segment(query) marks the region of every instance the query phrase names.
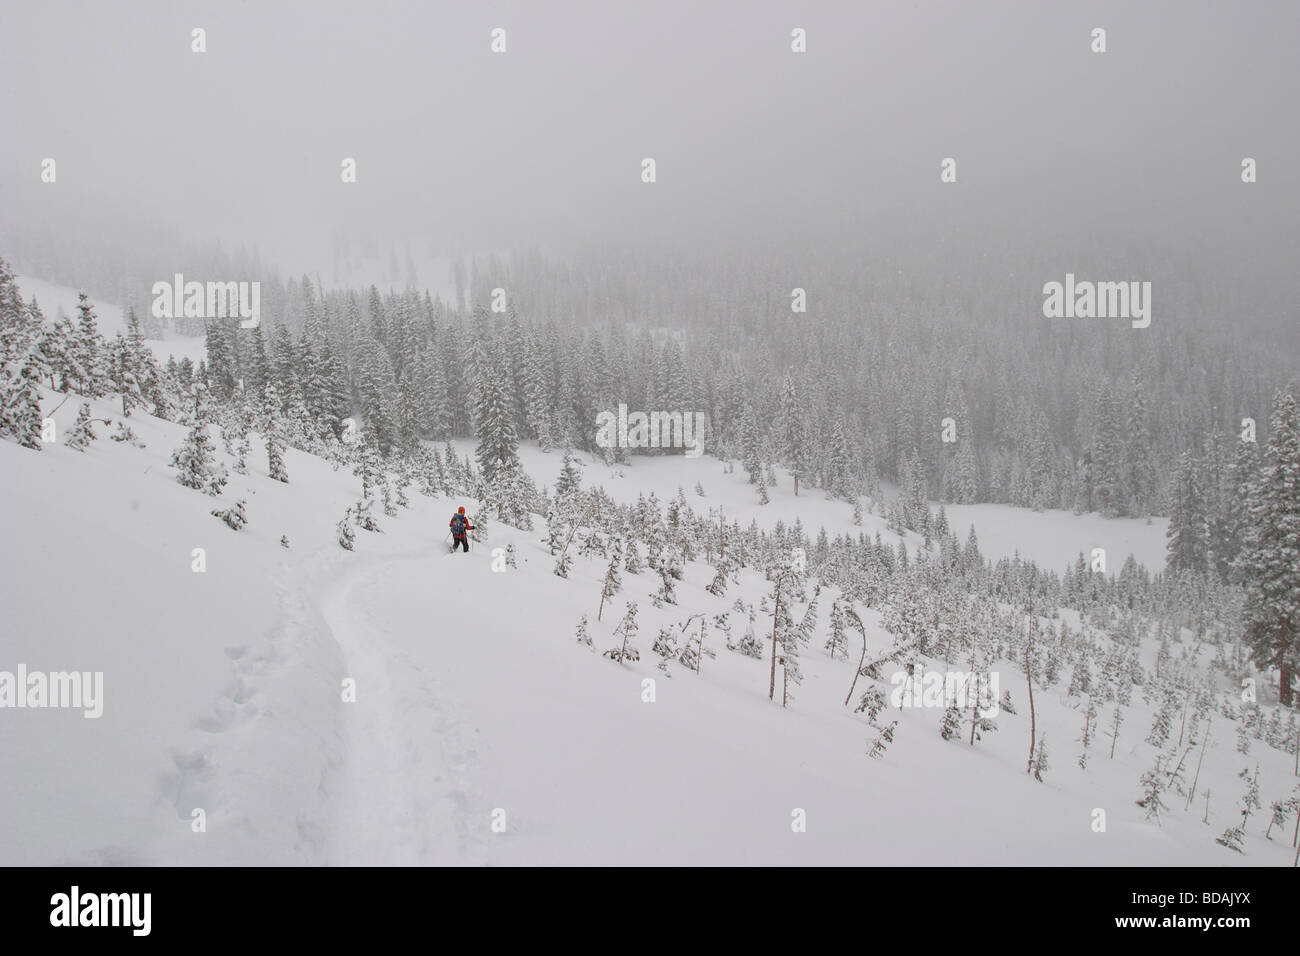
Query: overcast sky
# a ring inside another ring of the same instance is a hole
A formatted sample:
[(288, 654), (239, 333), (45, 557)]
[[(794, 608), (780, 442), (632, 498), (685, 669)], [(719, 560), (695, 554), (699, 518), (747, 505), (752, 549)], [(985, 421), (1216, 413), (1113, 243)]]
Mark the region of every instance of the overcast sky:
[[(34, 218), (60, 222), (73, 208), (117, 210), (125, 235), (152, 218), (172, 222), (194, 239), (213, 236), (259, 246), (270, 261), (304, 268), (340, 232), (453, 241), (479, 249), (646, 237), (692, 243), (842, 226), (875, 234), (975, 222), (1031, 238), (1041, 230), (1169, 235), (1263, 249), (1296, 245), (1300, 4), (1290, 0), (1182, 2), (807, 2), (676, 0), (528, 0), (518, 3), (234, 2), (6, 0), (0, 32), (0, 218), (17, 231)], [(1259, 160), (1259, 184), (1240, 184), (1243, 156)], [(939, 162), (956, 158), (958, 184), (939, 184)], [(342, 158), (358, 160), (358, 184), (340, 183)], [(38, 180), (45, 156), (58, 160), (56, 186)], [(1106, 28), (1108, 53), (1090, 52), (1092, 27)], [(640, 182), (641, 158), (657, 160), (658, 183)], [(807, 29), (807, 54), (789, 50), (793, 27)], [(493, 27), (507, 30), (507, 53), (489, 52)], [(207, 29), (207, 53), (190, 52), (192, 28)]]

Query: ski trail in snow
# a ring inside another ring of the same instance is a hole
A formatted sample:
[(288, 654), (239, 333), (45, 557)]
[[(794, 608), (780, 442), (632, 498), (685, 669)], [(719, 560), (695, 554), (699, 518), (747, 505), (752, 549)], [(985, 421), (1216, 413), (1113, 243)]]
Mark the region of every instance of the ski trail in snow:
[(373, 570), (353, 578), (322, 600), (321, 611), (343, 652), (346, 677), (355, 681), (356, 702), (344, 705), (341, 716), (344, 727), (344, 781), (339, 798), (338, 841), (335, 851), (338, 865), (412, 865), (418, 862), (412, 830), (416, 816), (398, 747), (399, 723), (394, 710), (394, 692), (386, 660), (366, 637), (364, 624), (352, 605), (358, 586), (367, 584), (374, 574)]
[[(341, 865), (447, 865), (481, 862), (482, 854), (467, 815), (472, 801), (465, 774), (467, 749), (454, 716), (446, 711), (436, 678), (412, 659), (407, 646), (427, 637), (416, 632), (418, 621), (392, 631), (382, 588), (403, 556), (394, 556), (355, 575), (321, 599), (321, 612), (344, 656), (345, 675), (356, 681), (356, 702), (342, 705), (345, 754), (337, 803), (335, 863)], [(417, 554), (427, 559), (427, 549)]]

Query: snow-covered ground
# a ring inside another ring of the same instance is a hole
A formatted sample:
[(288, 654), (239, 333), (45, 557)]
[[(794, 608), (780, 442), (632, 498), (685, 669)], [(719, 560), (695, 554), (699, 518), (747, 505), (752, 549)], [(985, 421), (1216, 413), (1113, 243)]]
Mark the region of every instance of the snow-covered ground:
[[(760, 528), (771, 529), (779, 519), (789, 527), (797, 516), (812, 540), (823, 526), (831, 538), (840, 533), (875, 535), (878, 531), (885, 543), (896, 544), (899, 536), (888, 529), (883, 507), (863, 497), (863, 525), (852, 524), (852, 505), (842, 500), (829, 500), (820, 489), (803, 487), (798, 497), (793, 494), (793, 477), (784, 469), (777, 467), (778, 485), (769, 490), (770, 503), (762, 506), (739, 461), (731, 463), (733, 471), (726, 473), (727, 463), (706, 454), (692, 460), (681, 455), (660, 457), (634, 456), (629, 464), (609, 466), (588, 456), (579, 456), (586, 464), (584, 475), (586, 484), (601, 485), (620, 503), (634, 502), (639, 494), (655, 494), (664, 505), (682, 488), (695, 511), (722, 508), (728, 524), (733, 518), (745, 526), (755, 519)], [(949, 526), (962, 542), (974, 524), (981, 552), (992, 559), (1018, 555), (1058, 574), (1097, 547), (1106, 548), (1108, 569), (1117, 572), (1130, 552), (1154, 574), (1164, 567), (1166, 519), (1104, 518), (1095, 513), (1079, 514), (1055, 510), (1040, 512), (999, 504), (945, 505)], [(521, 460), (537, 480), (552, 485), (559, 468), (555, 458), (531, 446), (520, 449)], [(473, 453), (473, 442), (452, 443), (461, 455)], [(910, 549), (922, 544), (921, 537), (910, 532), (905, 536)], [(701, 499), (694, 490), (697, 480), (706, 494)], [(893, 496), (894, 490), (885, 486), (885, 496)]]
[[(78, 290), (34, 277), (18, 275), (16, 280), (25, 302), (36, 299), (47, 321), (52, 322), (57, 318), (59, 309), (75, 321), (77, 314)], [(145, 343), (162, 363), (171, 355), (179, 361), (187, 357), (195, 364), (206, 357), (205, 338), (181, 336), (170, 330), (166, 330), (164, 339), (145, 339)], [(98, 330), (110, 339), (117, 332), (126, 333), (126, 322), (123, 308), (119, 305), (92, 298), (90, 302), (96, 313)]]
[[(712, 629), (700, 674), (672, 663), (670, 679), (654, 667), (653, 635), (694, 613), (727, 611), (738, 596), (756, 604), (767, 586), (752, 570), (721, 599), (705, 592), (713, 569), (688, 564), (676, 607), (652, 608), (657, 577), (624, 574), (624, 589), (596, 622), (603, 561), (577, 558), (567, 580), (555, 576), (542, 536), (496, 524), (470, 555), (447, 555), (442, 540), (457, 502), (418, 495), (376, 534), (358, 530), (355, 553), (339, 548), (334, 525), (360, 494), (358, 478), (298, 451), (288, 452), (289, 485), (269, 480), (263, 453), (215, 499), (178, 485), (167, 463), (186, 429), (137, 414), (129, 420), (147, 448), (100, 439), (83, 454), (53, 443), (38, 453), (0, 441), (0, 535), (6, 543), (0, 583), (0, 669), (103, 671), (103, 716), (88, 720), (75, 710), (7, 709), (0, 716), (0, 864), (313, 864), (747, 864), (1290, 865), (1290, 834), (1265, 842), (1266, 810), (1252, 819), (1241, 856), (1213, 843), (1237, 818), (1241, 767), (1258, 763), (1265, 806), (1294, 787), (1291, 757), (1256, 741), (1248, 758), (1235, 751), (1231, 723), (1216, 716), (1199, 787), (1213, 792), (1207, 826), (1200, 796), (1186, 813), (1179, 797), (1157, 826), (1134, 803), (1156, 750), (1143, 742), (1152, 714), (1136, 691), (1112, 761), (1101, 736), (1086, 773), (1076, 766), (1083, 715), (1061, 685), (1034, 693), (1052, 765), (1042, 784), (1025, 773), (1029, 728), (1016, 671), (1008, 663), (1001, 682), (1019, 706), (976, 746), (941, 739), (934, 709), (889, 710), (899, 730), (883, 760), (865, 755), (876, 731), (844, 705), (854, 667), (822, 652), (830, 601), (824, 594), (818, 635), (803, 656), (804, 682), (787, 710), (768, 700), (768, 663), (729, 652)], [(707, 502), (746, 522), (764, 512), (830, 532), (851, 527), (848, 505), (781, 490), (761, 509), (742, 476), (705, 457), (697, 462)], [(1059, 566), (1114, 522), (1071, 522), (1007, 509), (1005, 528), (977, 528), (987, 555), (1001, 534), (1022, 553)], [(679, 460), (638, 461), (618, 479), (590, 464), (584, 478), (625, 500), (652, 489), (666, 503), (680, 482), (697, 508), (692, 479)], [(619, 665), (574, 642), (575, 626), (587, 614), (597, 650), (604, 650), (628, 600), (640, 603), (639, 661)], [(236, 533), (208, 512), (245, 497), (250, 525)], [(553, 485), (561, 456), (523, 450), (535, 479)], [(515, 543), (518, 569), (495, 572), (491, 551)], [(865, 615), (872, 652), (890, 644), (877, 615)], [(78, 402), (69, 400), (54, 416), (62, 434), (71, 426)], [(91, 403), (98, 414), (117, 418), (115, 402)], [(1107, 811), (1107, 831), (1093, 832), (1095, 809)], [(195, 549), (203, 549), (207, 570), (195, 572)], [(791, 828), (799, 810), (806, 814), (806, 833)], [(1161, 529), (1134, 524), (1134, 540)]]

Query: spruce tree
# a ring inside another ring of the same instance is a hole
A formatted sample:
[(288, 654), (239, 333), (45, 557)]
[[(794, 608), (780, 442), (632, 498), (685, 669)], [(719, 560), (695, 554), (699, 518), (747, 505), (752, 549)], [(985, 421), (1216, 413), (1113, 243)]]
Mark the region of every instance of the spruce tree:
[(41, 450), (42, 413), (40, 403), (40, 382), (53, 374), (46, 352), (48, 344), (41, 314), (34, 301), (29, 307), (22, 302), (15, 279), (4, 260), (0, 258), (0, 435), (11, 437), (25, 448)]
[(1189, 570), (1199, 572), (1208, 570), (1208, 518), (1204, 493), (1197, 467), (1189, 452), (1184, 451), (1180, 457), (1173, 487), (1173, 507), (1166, 535), (1167, 541), (1166, 567), (1171, 571)]
[(216, 448), (208, 434), (208, 415), (201, 390), (196, 393), (196, 408), (193, 424), (184, 442), (173, 453), (170, 466), (177, 469), (177, 481), (186, 487), (203, 491), (212, 496), (219, 495), (227, 480), (226, 468), (218, 463), (215, 457)]
[(1267, 459), (1261, 464), (1250, 507), (1249, 522), (1240, 564), (1247, 595), (1243, 612), (1245, 638), (1256, 662), (1280, 670), (1279, 702), (1290, 707), (1293, 699), (1292, 681), (1300, 665), (1300, 415), (1297, 411), (1296, 389), (1294, 385), (1276, 395), (1271, 419)]
[(66, 438), (64, 444), (68, 447), (78, 451), (84, 452), (91, 442), (98, 438), (93, 428), (94, 420), (89, 403), (82, 403), (72, 429)]

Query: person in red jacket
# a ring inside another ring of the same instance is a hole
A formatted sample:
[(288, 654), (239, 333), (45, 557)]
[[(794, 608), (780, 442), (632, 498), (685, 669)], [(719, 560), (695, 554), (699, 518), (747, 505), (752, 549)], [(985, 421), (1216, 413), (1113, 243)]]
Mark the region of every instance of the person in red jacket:
[(462, 505), (449, 523), (453, 537), (452, 552), (462, 545), (466, 554), (469, 549), (467, 531), (474, 530), (474, 526), (470, 525), (465, 514), (465, 509)]

